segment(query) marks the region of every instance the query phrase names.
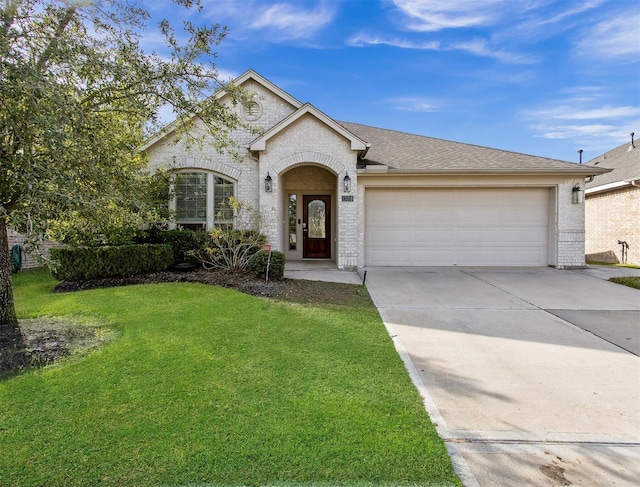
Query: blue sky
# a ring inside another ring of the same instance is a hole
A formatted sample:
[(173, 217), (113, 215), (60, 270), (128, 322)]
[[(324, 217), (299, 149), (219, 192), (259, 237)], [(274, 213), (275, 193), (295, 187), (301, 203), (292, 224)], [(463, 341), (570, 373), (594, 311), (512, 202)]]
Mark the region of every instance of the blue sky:
[[(216, 65), (223, 79), (229, 80), (252, 68), (302, 102), (308, 102), (335, 119), (513, 151), (578, 162), (578, 149), (583, 149), (584, 162), (630, 140), (630, 131), (640, 140), (640, 1), (628, 0), (203, 0), (204, 11), (189, 18), (198, 23), (217, 23), (227, 26), (230, 33), (219, 47)], [(157, 19), (181, 20), (184, 10), (164, 0), (146, 3)]]

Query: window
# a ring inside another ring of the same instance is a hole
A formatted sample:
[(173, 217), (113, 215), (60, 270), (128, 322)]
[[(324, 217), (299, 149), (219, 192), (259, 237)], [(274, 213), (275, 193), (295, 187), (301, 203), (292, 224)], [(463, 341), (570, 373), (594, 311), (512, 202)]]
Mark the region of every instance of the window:
[(206, 210), (207, 182), (205, 173), (180, 173), (176, 178), (176, 203), (177, 220), (182, 222), (199, 223), (206, 223)]
[(230, 223), (233, 219), (233, 211), (228, 205), (230, 197), (234, 196), (234, 184), (230, 181), (219, 177), (215, 177), (214, 192), (214, 224)]
[(290, 194), (289, 197), (288, 209), (289, 231), (289, 250), (297, 250), (297, 194)]
[(176, 175), (175, 184), (176, 222), (185, 228), (198, 229), (210, 228), (215, 225), (231, 223), (233, 219), (233, 212), (228, 206), (229, 197), (234, 195), (235, 186), (234, 182), (210, 173), (200, 172), (181, 172)]

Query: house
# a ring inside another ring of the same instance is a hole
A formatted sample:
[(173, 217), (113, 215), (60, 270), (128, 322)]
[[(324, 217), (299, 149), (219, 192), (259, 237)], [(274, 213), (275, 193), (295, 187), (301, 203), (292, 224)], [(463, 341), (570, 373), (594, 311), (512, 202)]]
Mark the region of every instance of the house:
[(640, 149), (634, 141), (632, 132), (630, 143), (626, 143), (588, 162), (586, 166), (595, 167), (605, 166), (612, 169), (611, 173), (604, 174), (586, 184), (585, 197), (586, 256), (588, 260), (616, 263), (626, 262), (631, 264), (640, 265)]
[[(583, 194), (585, 178), (605, 173), (607, 169), (459, 143), (335, 120), (309, 103), (302, 103), (251, 69), (232, 82), (253, 94), (252, 102), (236, 110), (260, 132), (238, 131), (235, 138), (243, 151), (240, 161), (218, 153), (206, 142), (192, 149), (183, 141), (175, 142), (171, 127), (146, 143), (151, 168), (170, 167), (176, 172), (176, 196), (171, 205), (177, 212), (176, 224), (189, 228), (207, 228), (230, 221), (220, 210), (220, 204), (231, 194), (259, 211), (264, 221), (263, 232), (274, 250), (285, 252), (287, 260), (328, 259), (342, 270), (372, 266), (551, 266), (562, 268), (584, 265), (584, 205), (576, 197)], [(223, 90), (216, 95), (224, 103), (226, 95)]]

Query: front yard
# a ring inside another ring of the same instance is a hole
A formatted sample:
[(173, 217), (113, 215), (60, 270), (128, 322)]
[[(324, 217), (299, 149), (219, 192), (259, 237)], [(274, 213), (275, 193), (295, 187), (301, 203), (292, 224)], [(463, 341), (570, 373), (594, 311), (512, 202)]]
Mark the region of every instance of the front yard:
[(94, 328), (99, 321), (115, 331), (117, 337), (98, 351), (0, 381), (0, 485), (191, 485), (256, 486), (266, 485), (417, 486), (461, 486), (453, 471), (443, 443), (438, 437), (374, 307), (300, 304), (249, 296), (233, 290), (196, 283), (149, 284), (60, 294), (49, 293), (57, 282), (42, 272), (14, 275), (16, 300), (20, 318), (43, 316), (86, 318)]

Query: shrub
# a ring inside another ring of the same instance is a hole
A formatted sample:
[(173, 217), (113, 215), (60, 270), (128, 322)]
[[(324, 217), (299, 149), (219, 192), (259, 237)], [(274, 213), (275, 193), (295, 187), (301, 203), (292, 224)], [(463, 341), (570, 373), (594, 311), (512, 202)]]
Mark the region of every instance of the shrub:
[(75, 281), (108, 277), (128, 277), (134, 275), (165, 270), (174, 263), (172, 247), (168, 244), (143, 244), (137, 245), (90, 247), (58, 248), (51, 249), (50, 254), (51, 261), (50, 265), (53, 276), (59, 280)]
[(220, 214), (221, 219), (226, 214), (234, 214), (234, 224), (223, 224), (211, 230), (210, 235), (209, 245), (198, 251), (191, 252), (191, 255), (201, 262), (206, 269), (216, 268), (234, 271), (248, 268), (250, 257), (262, 248), (267, 240), (266, 236), (259, 232), (261, 219), (260, 215), (238, 199), (230, 197)]
[(259, 277), (266, 278), (268, 268), (268, 278), (272, 280), (281, 280), (284, 274), (285, 264), (285, 257), (284, 253), (277, 251), (266, 252), (261, 250), (252, 255), (249, 262), (249, 267), (252, 272)]
[(203, 263), (203, 266), (208, 269), (217, 268), (232, 271), (247, 269), (251, 256), (261, 249), (266, 242), (266, 236), (254, 230), (236, 230), (229, 228), (218, 228), (212, 230), (210, 233), (211, 238), (208, 246), (203, 249), (191, 254), (198, 260)]
[(189, 262), (190, 263), (196, 263), (197, 259), (193, 257), (194, 251), (198, 251), (206, 247), (209, 240), (209, 235), (203, 231), (183, 230), (159, 230), (155, 229), (148, 232), (144, 240), (145, 243), (164, 244), (168, 244), (172, 246), (175, 263)]

